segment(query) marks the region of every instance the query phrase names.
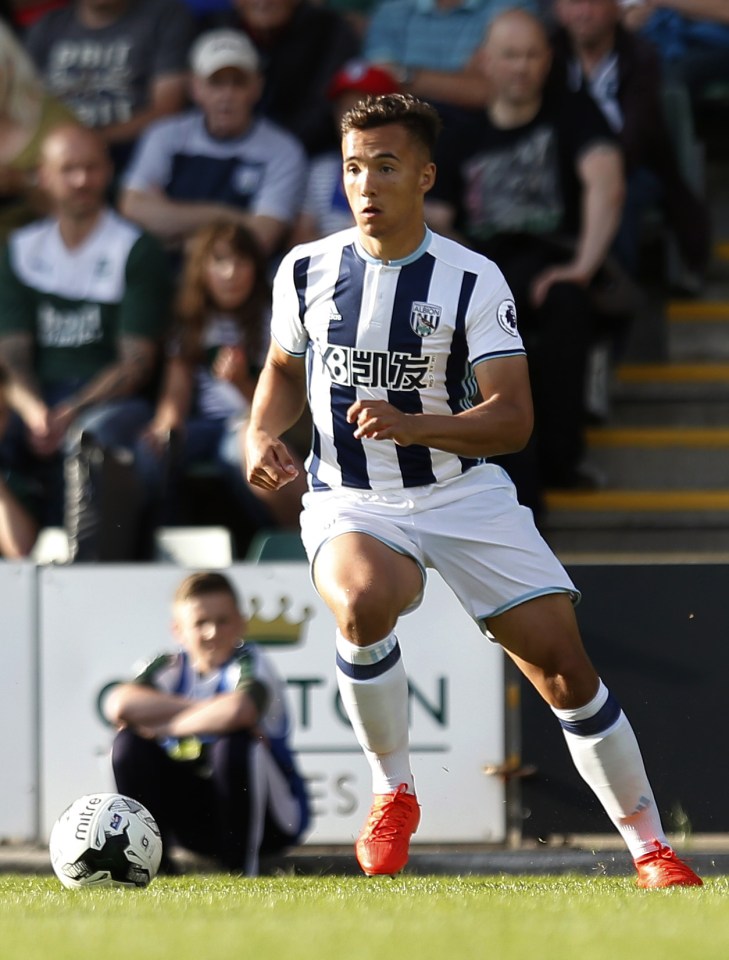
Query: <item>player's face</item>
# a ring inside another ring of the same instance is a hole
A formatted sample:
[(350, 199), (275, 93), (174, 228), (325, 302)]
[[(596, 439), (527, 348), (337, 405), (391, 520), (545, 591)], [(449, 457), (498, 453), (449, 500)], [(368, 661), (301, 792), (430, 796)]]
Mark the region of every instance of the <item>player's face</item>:
[(495, 24), (481, 52), (480, 65), (491, 84), (496, 99), (516, 105), (530, 102), (541, 95), (551, 63), (550, 49), (546, 37), (538, 26), (521, 17), (507, 17)]
[(236, 310), (247, 300), (251, 293), (255, 282), (255, 265), (251, 259), (238, 253), (225, 240), (219, 240), (214, 243), (204, 267), (204, 281), (210, 298), (219, 309), (227, 311)]
[(398, 259), (412, 253), (423, 239), (423, 198), (435, 180), (435, 168), (423, 146), (416, 141), (401, 124), (390, 124), (367, 130), (350, 130), (343, 139), (343, 176), (346, 195), (365, 248), (374, 256), (384, 259)]
[(261, 82), (259, 74), (240, 70), (233, 67), (227, 67), (215, 72), (209, 78), (193, 77), (193, 97), (203, 111), (208, 131), (213, 137), (224, 139), (241, 135), (248, 127), (251, 121), (253, 110), (261, 94)]
[(60, 130), (46, 142), (39, 170), (39, 183), (50, 199), (59, 215), (77, 218), (89, 217), (99, 211), (105, 203), (105, 196), (111, 175), (111, 167), (104, 146), (97, 136), (88, 131)]
[(619, 7), (616, 0), (559, 0), (555, 5), (555, 11), (560, 22), (577, 42), (589, 46), (611, 38), (619, 18)]
[(206, 595), (175, 604), (173, 630), (178, 640), (188, 653), (195, 668), (205, 673), (224, 664), (243, 637), (245, 622), (233, 598), (227, 593), (221, 592)]

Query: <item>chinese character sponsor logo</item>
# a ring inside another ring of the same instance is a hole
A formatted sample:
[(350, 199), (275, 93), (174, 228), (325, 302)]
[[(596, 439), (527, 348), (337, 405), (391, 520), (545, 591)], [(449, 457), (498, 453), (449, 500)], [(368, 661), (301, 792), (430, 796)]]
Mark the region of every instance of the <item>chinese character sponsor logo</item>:
[(322, 357), (325, 367), (334, 383), (354, 387), (381, 387), (386, 389), (403, 391), (423, 389), (433, 386), (434, 376), (435, 356), (415, 356), (409, 353), (365, 350), (346, 346), (328, 345), (323, 352)]

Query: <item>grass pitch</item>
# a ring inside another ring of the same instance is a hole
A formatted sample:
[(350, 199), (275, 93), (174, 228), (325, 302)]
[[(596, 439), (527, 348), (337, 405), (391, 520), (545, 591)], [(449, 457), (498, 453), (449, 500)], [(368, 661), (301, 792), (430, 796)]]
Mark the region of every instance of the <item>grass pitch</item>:
[(67, 892), (54, 877), (0, 876), (0, 957), (4, 960), (287, 960), (470, 960), (715, 960), (729, 958), (729, 877), (708, 878), (703, 888), (638, 891), (631, 878), (569, 876), (553, 877), (430, 877), (403, 875), (396, 878), (332, 877), (281, 877), (250, 880), (204, 875), (156, 879), (147, 890), (105, 889)]

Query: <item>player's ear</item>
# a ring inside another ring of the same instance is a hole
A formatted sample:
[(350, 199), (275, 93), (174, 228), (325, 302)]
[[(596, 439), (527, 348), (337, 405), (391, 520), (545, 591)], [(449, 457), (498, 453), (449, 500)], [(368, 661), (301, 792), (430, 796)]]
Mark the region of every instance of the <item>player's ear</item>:
[(431, 189), (435, 182), (436, 172), (436, 167), (434, 163), (430, 162), (423, 167), (420, 182), (423, 193), (427, 192)]

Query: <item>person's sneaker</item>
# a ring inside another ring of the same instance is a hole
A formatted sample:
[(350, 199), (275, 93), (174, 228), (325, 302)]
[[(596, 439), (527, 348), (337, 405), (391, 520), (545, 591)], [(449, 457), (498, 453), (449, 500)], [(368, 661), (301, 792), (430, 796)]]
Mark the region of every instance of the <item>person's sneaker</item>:
[(634, 862), (638, 873), (637, 886), (646, 889), (654, 889), (675, 886), (702, 886), (703, 882), (686, 863), (681, 860), (669, 846), (663, 845), (657, 841), (657, 850), (637, 858)]
[(396, 791), (386, 794), (375, 795), (368, 818), (355, 846), (357, 861), (366, 875), (393, 875), (403, 869), (407, 862), (411, 835), (416, 831), (420, 820), (420, 810), (416, 797), (406, 792), (406, 784), (400, 784)]

